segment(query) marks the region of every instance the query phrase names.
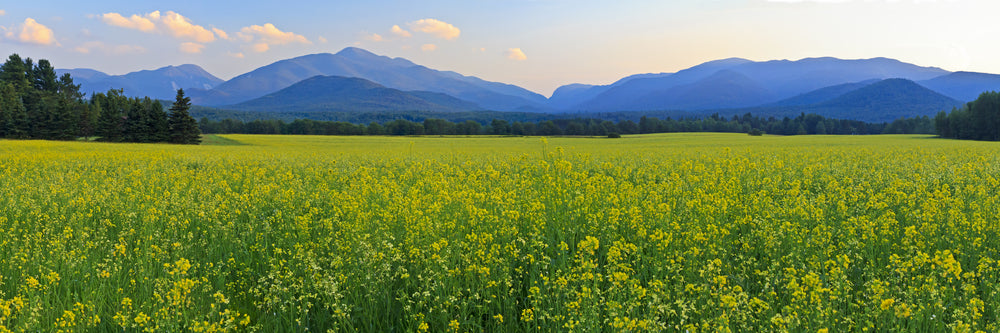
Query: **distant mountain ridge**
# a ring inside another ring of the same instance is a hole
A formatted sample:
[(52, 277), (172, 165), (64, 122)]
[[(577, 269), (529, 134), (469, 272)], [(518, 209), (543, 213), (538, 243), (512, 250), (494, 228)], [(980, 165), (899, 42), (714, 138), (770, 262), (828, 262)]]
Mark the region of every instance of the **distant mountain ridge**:
[(406, 92), (386, 87), (366, 79), (332, 76), (315, 76), (268, 95), (224, 108), (241, 111), (300, 112), (338, 112), (347, 111), (366, 112), (389, 111), (418, 111), (451, 112), (482, 110), (473, 103), (461, 100), (442, 93), (419, 91)]
[(315, 54), (279, 61), (236, 77), (210, 90), (196, 91), (191, 92), (193, 102), (205, 105), (223, 105), (234, 104), (275, 92), (305, 79), (319, 75), (363, 78), (390, 88), (406, 91), (418, 90), (444, 93), (476, 104), (487, 109), (506, 111), (522, 108), (543, 108), (546, 101), (544, 96), (513, 85), (486, 81), (478, 78), (461, 75), (453, 72), (439, 71), (415, 64), (405, 59), (380, 56), (359, 48), (349, 47), (335, 54)]
[[(361, 48), (348, 47), (336, 53), (313, 54), (277, 61), (224, 82), (194, 65), (173, 66), (115, 76), (88, 69), (58, 70), (74, 76), (85, 92), (122, 88), (127, 95), (171, 99), (177, 88), (185, 88), (196, 104), (209, 106), (259, 109), (267, 106), (282, 109), (301, 108), (316, 112), (334, 109), (347, 112), (350, 105), (361, 110), (400, 107), (399, 112), (415, 108), (444, 112), (485, 110), (510, 112), (601, 113), (624, 111), (692, 113), (753, 111), (763, 116), (785, 114), (805, 109), (814, 109), (852, 119), (883, 119), (900, 115), (922, 115), (930, 110), (973, 100), (983, 91), (1000, 90), (1000, 75), (981, 73), (951, 72), (935, 67), (923, 67), (886, 58), (844, 60), (828, 57), (756, 62), (738, 57), (706, 62), (674, 73), (631, 74), (607, 85), (573, 84), (560, 87), (548, 98), (515, 85), (488, 81), (450, 71), (435, 70), (404, 59), (377, 55)], [(381, 87), (369, 88), (355, 86), (353, 91), (372, 100), (365, 101), (344, 95), (338, 85), (347, 85), (347, 80), (334, 84), (316, 77), (360, 78)], [(845, 95), (845, 100), (867, 100), (866, 107), (830, 102)], [(867, 93), (847, 96), (866, 89)], [(376, 99), (391, 97), (387, 102)], [(306, 96), (305, 90), (317, 96)], [(904, 81), (883, 81), (899, 78)]]
[[(886, 58), (847, 60), (828, 58), (808, 58), (796, 61), (781, 60), (757, 62), (739, 58), (731, 58), (709, 62), (680, 71), (672, 75), (663, 77), (634, 79), (612, 88), (588, 100), (581, 100), (566, 111), (655, 110), (684, 110), (694, 107), (703, 109), (726, 108), (736, 105), (757, 102), (761, 104), (772, 103), (820, 88), (836, 85), (874, 79), (903, 78), (914, 80), (926, 80), (951, 73), (938, 68), (917, 66)], [(722, 71), (728, 71), (730, 77), (736, 77), (735, 72), (743, 76), (739, 83), (728, 81), (728, 88), (742, 90), (756, 90), (759, 95), (738, 97), (704, 81)], [(691, 95), (713, 98), (713, 91), (719, 93), (717, 101), (708, 100), (697, 103), (678, 98), (679, 90)]]
[(760, 116), (779, 117), (793, 117), (803, 114), (815, 114), (830, 118), (858, 120), (869, 122), (888, 122), (905, 117), (935, 116), (940, 111), (963, 105), (962, 102), (936, 92), (908, 79), (886, 79), (873, 82), (868, 81), (822, 88), (775, 103), (754, 107), (705, 111), (700, 114), (719, 113), (724, 116), (741, 115), (748, 113)]
[(112, 76), (92, 69), (57, 69), (57, 74), (69, 73), (74, 79), (75, 83), (81, 85), (81, 91), (87, 95), (97, 92), (106, 92), (111, 89), (123, 89), (125, 94), (131, 96), (148, 96), (152, 98), (169, 100), (175, 97), (177, 89), (209, 89), (225, 81), (213, 75), (196, 65), (188, 64), (177, 66), (168, 66), (153, 70), (144, 70), (121, 75)]

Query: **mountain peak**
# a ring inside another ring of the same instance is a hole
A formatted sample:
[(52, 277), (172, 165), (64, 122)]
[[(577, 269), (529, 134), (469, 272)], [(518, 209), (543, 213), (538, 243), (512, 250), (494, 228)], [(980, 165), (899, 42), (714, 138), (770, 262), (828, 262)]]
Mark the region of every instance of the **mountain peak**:
[(701, 64), (704, 65), (709, 65), (707, 64), (716, 65), (732, 66), (754, 62), (747, 59), (735, 57), (730, 57), (732, 58), (728, 58), (711, 61)]
[(362, 57), (366, 58), (371, 57), (379, 57), (379, 56), (367, 50), (361, 48), (355, 47), (347, 47), (336, 53), (336, 55), (351, 58), (355, 58)]

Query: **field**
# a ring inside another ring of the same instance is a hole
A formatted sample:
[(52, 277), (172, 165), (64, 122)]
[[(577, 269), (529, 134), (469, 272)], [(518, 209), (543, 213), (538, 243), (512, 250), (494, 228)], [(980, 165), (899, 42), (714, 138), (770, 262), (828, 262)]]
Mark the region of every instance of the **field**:
[(481, 137), (473, 138), (395, 137), (227, 136), (210, 140), (224, 145), (185, 146), (0, 140), (0, 332), (71, 331), (321, 331), (409, 332), (414, 331), (949, 331), (1000, 331), (1000, 145), (912, 136), (837, 136), (755, 137), (733, 134), (673, 134), (614, 138)]

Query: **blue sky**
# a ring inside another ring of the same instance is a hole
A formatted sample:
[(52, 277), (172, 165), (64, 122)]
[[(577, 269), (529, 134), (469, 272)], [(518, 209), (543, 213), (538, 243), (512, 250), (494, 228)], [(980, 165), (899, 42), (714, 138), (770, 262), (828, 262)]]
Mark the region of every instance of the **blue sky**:
[(606, 84), (629, 74), (671, 72), (712, 60), (731, 57), (765, 60), (828, 56), (847, 58), (889, 57), (921, 65), (947, 69), (1000, 73), (1000, 45), (994, 42), (1000, 34), (1000, 26), (992, 15), (1000, 11), (1000, 1), (969, 0), (783, 0), (601, 1), (577, 0), (349, 1), (326, 2), (231, 0), (203, 1), (6, 1), (0, 4), (0, 53), (49, 59), (59, 68), (91, 68), (114, 74), (188, 63), (197, 64), (225, 80), (275, 61), (311, 53), (334, 52), (352, 45), (383, 55), (406, 58), (426, 66), (518, 85), (548, 96), (559, 85), (574, 83)]

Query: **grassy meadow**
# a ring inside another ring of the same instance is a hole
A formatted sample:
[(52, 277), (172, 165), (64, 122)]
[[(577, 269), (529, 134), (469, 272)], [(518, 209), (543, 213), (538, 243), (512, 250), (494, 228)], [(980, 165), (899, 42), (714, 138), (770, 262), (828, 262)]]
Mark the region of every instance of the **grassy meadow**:
[(999, 331), (1000, 320), (1000, 145), (917, 136), (837, 136), (751, 137), (744, 134), (667, 134), (605, 138), (473, 137), (347, 137), (227, 135), (208, 138), (203, 146), (0, 140), (0, 332), (81, 331), (301, 332), (634, 331), (785, 331), (808, 332), (871, 331)]

